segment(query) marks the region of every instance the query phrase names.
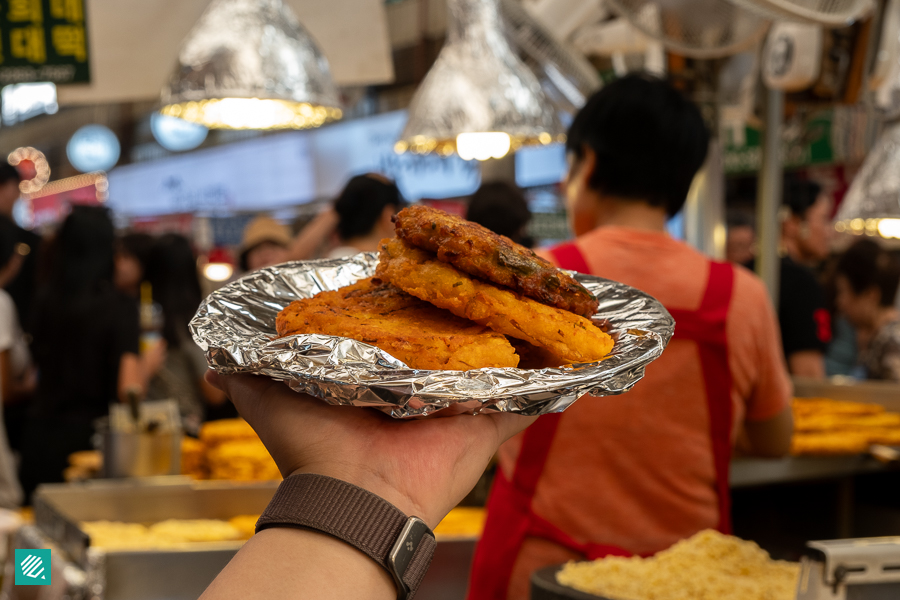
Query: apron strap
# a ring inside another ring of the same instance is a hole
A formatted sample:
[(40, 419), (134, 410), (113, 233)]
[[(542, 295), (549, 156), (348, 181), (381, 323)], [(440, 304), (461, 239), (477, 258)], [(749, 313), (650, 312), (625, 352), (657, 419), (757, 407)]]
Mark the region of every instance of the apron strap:
[(731, 395), (732, 381), (728, 360), (726, 327), (728, 310), (733, 290), (734, 268), (729, 263), (711, 262), (707, 286), (699, 307), (696, 311), (686, 310), (669, 310), (676, 322), (674, 338), (697, 342), (706, 394), (715, 471), (719, 513), (718, 531), (727, 534), (731, 532), (731, 510), (729, 476), (732, 447), (731, 438), (733, 419), (733, 411)]
[(568, 242), (552, 248), (550, 253), (556, 261), (557, 265), (563, 268), (586, 274), (590, 274), (590, 269), (583, 255), (575, 242)]

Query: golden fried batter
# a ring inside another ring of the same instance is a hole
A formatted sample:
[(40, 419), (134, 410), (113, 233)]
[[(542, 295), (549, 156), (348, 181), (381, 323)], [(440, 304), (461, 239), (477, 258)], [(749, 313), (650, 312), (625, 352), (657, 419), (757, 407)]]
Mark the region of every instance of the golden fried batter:
[(491, 284), (474, 279), (448, 264), (438, 260), (431, 254), (409, 245), (396, 237), (380, 242), (380, 260), (376, 272), (378, 277), (421, 299), (448, 310), (459, 317), (469, 319), (497, 331), (548, 350), (566, 362), (593, 362), (606, 356), (613, 347), (613, 340), (589, 320), (570, 312), (542, 304)]
[(413, 368), (429, 370), (467, 370), (488, 367), (517, 367), (519, 358), (505, 337), (482, 326), (459, 318), (448, 312), (411, 296), (394, 287), (371, 278), (337, 290), (322, 292), (312, 298), (295, 301), (279, 313), (276, 320), (276, 328), (279, 336), (309, 333), (347, 337), (378, 347)]
[(414, 205), (401, 210), (395, 217), (396, 235), (411, 245), (435, 253), (438, 259), (451, 264), (465, 273), (504, 286), (541, 303), (589, 317), (594, 315), (598, 307), (598, 300), (577, 281), (528, 249), (475, 223), (423, 205)]

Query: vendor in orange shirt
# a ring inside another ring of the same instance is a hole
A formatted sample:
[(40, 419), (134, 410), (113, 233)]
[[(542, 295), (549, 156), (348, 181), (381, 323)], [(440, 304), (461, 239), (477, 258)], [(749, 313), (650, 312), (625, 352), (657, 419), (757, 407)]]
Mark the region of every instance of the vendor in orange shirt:
[(677, 320), (674, 338), (660, 358), (647, 367), (645, 378), (624, 396), (582, 399), (563, 413), (542, 416), (530, 428), (500, 448), (500, 466), (490, 498), (485, 533), (475, 553), (469, 599), (528, 598), (530, 573), (547, 565), (608, 555), (651, 555), (705, 528), (730, 529), (728, 466), (736, 440), (742, 439), (747, 451), (764, 456), (779, 456), (788, 452), (792, 425), (789, 403), (790, 389), (775, 314), (762, 282), (744, 268), (714, 261), (665, 233), (666, 220), (682, 208), (693, 177), (704, 161), (709, 137), (698, 109), (664, 81), (634, 74), (610, 84), (593, 96), (574, 119), (566, 141), (570, 166), (566, 184), (569, 219), (577, 240), (544, 253), (559, 266), (619, 281), (649, 293), (662, 302)]

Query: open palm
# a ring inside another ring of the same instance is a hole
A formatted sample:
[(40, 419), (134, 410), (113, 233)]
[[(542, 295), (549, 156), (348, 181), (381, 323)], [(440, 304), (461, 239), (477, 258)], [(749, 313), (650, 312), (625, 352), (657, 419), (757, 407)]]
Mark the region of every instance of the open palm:
[(284, 476), (301, 472), (324, 474), (358, 485), (390, 501), (407, 514), (419, 516), (432, 527), (471, 490), (499, 445), (529, 425), (535, 418), (506, 413), (455, 416), (415, 420), (394, 419), (374, 409), (331, 405), (306, 395), (295, 393), (282, 383), (267, 378), (248, 375), (219, 376), (211, 373), (208, 377), (210, 383), (226, 392), (269, 450)]

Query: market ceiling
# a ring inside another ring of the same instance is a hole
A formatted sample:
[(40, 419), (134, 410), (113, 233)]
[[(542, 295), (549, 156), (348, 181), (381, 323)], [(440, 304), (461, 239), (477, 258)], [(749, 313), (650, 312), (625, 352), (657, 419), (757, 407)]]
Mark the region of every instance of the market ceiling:
[[(175, 64), (183, 40), (208, 4), (208, 0), (87, 0), (86, 12), (88, 23), (92, 84), (58, 86), (59, 104), (84, 104), (156, 99)], [(393, 78), (391, 52), (383, 3), (379, 0), (284, 0), (315, 39), (328, 59), (335, 82), (340, 86), (370, 85), (391, 82)]]

